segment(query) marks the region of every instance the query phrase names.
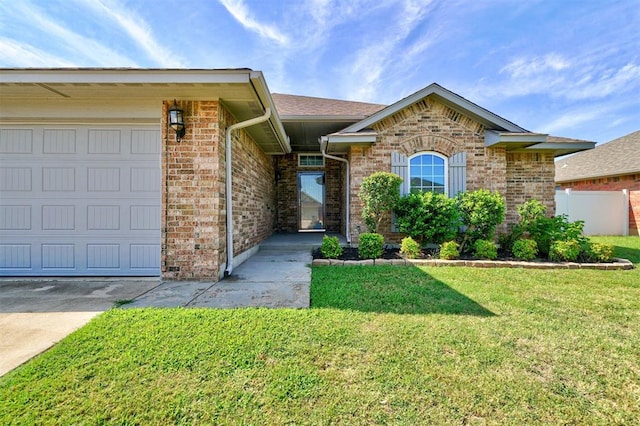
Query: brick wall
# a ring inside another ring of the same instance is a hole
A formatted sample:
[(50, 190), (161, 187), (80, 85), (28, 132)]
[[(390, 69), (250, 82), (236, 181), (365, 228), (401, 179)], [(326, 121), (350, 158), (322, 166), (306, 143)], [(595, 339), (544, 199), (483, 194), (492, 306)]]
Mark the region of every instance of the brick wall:
[[(163, 109), (162, 198), (162, 239), (161, 268), (164, 279), (208, 279), (217, 280), (226, 261), (225, 151), (225, 129), (236, 121), (227, 110), (216, 101), (186, 101), (178, 103), (185, 115), (186, 133), (181, 142), (177, 142), (173, 130), (169, 129), (166, 122), (167, 110), (173, 102), (165, 101)], [(254, 246), (270, 235), (275, 225), (276, 197), (273, 160), (270, 156), (265, 155), (244, 130), (234, 131), (233, 148), (234, 251), (236, 255)]]
[(629, 209), (629, 231), (630, 235), (640, 235), (640, 173), (627, 175), (607, 177), (570, 182), (566, 182), (559, 184), (561, 189), (565, 189), (570, 188), (577, 191), (620, 191), (624, 189), (628, 189), (630, 202)]
[(517, 207), (524, 204), (527, 200), (535, 199), (543, 203), (547, 208), (547, 213), (552, 216), (555, 211), (555, 167), (553, 153), (507, 153), (507, 181), (506, 202), (511, 208), (506, 210), (505, 223), (516, 223), (518, 219)]
[[(237, 255), (253, 247), (271, 235), (276, 225), (276, 210), (275, 161), (273, 157), (266, 155), (244, 130), (240, 129), (234, 132), (232, 141), (233, 187), (234, 254)], [(226, 128), (237, 121), (223, 108), (221, 115), (221, 135), (225, 134)], [(224, 187), (221, 194), (223, 207), (224, 205)]]
[[(428, 97), (373, 125), (378, 135), (378, 141), (370, 147), (351, 147), (349, 158), (351, 164), (352, 184), (351, 230), (356, 243), (358, 232), (368, 232), (361, 218), (362, 208), (358, 193), (363, 178), (377, 171), (391, 171), (391, 153), (395, 151), (408, 156), (424, 151), (435, 151), (448, 157), (463, 151), (467, 153), (467, 190), (471, 191), (482, 188), (498, 192), (505, 197), (507, 220), (517, 221), (517, 206), (530, 196), (538, 198), (553, 209), (554, 198), (553, 157), (548, 154), (507, 154), (505, 147), (485, 148), (484, 143), (485, 126), (438, 102), (434, 97)], [(391, 233), (390, 217), (386, 219), (380, 231), (389, 242), (398, 242), (402, 235)], [(500, 227), (499, 231), (506, 231), (506, 223)]]
[(214, 101), (202, 102), (182, 102), (178, 105), (185, 111), (186, 134), (180, 143), (176, 141), (175, 132), (168, 128), (166, 121), (167, 110), (173, 102), (163, 102), (163, 126), (162, 181), (163, 188), (162, 201), (162, 241), (161, 266), (163, 278), (174, 279), (195, 279), (218, 278), (220, 252), (225, 242), (220, 240), (220, 223), (224, 221), (221, 212), (219, 195), (223, 190), (224, 183), (219, 176), (225, 174), (220, 164), (219, 104)]
[(277, 217), (276, 230), (279, 232), (297, 232), (298, 228), (297, 223), (297, 182), (296, 178), (297, 168), (297, 155), (292, 153), (276, 157), (276, 171), (277, 181), (276, 185), (277, 189)]
[(325, 199), (326, 203), (325, 210), (325, 229), (330, 232), (342, 232), (344, 195), (343, 167), (341, 162), (325, 158), (325, 167), (298, 167), (298, 153), (293, 153), (287, 155), (276, 157), (276, 164), (278, 178), (277, 187), (277, 231), (282, 232), (298, 232), (298, 185), (297, 180), (298, 172), (304, 172), (321, 171), (325, 172)]

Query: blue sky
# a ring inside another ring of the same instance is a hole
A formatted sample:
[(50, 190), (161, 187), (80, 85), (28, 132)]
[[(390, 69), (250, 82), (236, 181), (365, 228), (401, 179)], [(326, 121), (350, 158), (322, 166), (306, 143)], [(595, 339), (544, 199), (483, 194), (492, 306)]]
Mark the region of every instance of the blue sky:
[(434, 82), (532, 131), (601, 142), (605, 142), (640, 129), (640, 0), (302, 0), (0, 0), (0, 67), (250, 68), (262, 71), (272, 92), (364, 101), (390, 104)]

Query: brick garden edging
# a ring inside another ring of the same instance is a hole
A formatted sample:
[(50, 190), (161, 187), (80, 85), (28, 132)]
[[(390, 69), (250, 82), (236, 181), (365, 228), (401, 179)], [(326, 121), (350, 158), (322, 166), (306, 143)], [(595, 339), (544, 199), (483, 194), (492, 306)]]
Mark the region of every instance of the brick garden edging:
[(634, 268), (633, 263), (625, 259), (615, 258), (613, 263), (584, 263), (566, 262), (562, 263), (544, 262), (506, 261), (476, 260), (454, 260), (432, 259), (388, 259), (348, 260), (326, 259), (315, 259), (311, 262), (313, 266), (323, 266), (382, 265), (411, 266), (433, 266), (437, 267), (450, 266), (461, 266), (481, 268), (513, 268), (536, 269), (585, 269), (608, 270), (630, 270)]

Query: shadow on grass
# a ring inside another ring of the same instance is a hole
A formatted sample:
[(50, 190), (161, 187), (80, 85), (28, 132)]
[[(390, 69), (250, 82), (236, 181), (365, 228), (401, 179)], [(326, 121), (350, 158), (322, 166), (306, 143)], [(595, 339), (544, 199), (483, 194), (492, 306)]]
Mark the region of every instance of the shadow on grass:
[(633, 248), (616, 245), (614, 245), (615, 255), (617, 257), (629, 260), (630, 261), (635, 264), (640, 264), (640, 249)]
[(311, 288), (311, 308), (324, 308), (345, 309), (366, 312), (405, 314), (444, 314), (481, 316), (486, 317), (495, 315), (481, 305), (420, 269), (416, 267), (376, 266), (344, 266), (340, 267), (320, 266), (313, 269)]

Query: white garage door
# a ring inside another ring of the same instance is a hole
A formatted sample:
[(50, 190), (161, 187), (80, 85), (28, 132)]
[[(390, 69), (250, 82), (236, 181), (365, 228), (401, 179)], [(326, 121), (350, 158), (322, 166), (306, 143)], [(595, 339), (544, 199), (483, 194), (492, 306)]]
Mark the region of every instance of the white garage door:
[(159, 126), (0, 126), (0, 276), (156, 276), (160, 274), (161, 139)]

